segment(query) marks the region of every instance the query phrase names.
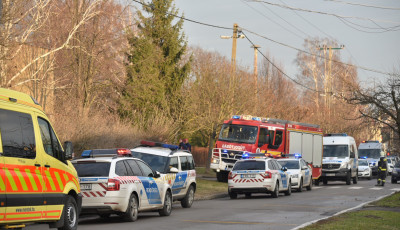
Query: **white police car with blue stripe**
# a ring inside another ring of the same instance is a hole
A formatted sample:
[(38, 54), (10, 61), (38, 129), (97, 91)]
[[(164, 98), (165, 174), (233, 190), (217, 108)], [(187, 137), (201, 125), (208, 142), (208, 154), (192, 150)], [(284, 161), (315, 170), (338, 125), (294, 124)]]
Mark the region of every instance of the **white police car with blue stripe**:
[(141, 145), (131, 149), (132, 155), (137, 158), (142, 159), (154, 169), (161, 173), (160, 179), (168, 183), (172, 189), (173, 200), (181, 201), (182, 207), (189, 208), (192, 206), (196, 189), (196, 174), (194, 162), (192, 155), (189, 151), (178, 149), (178, 146), (148, 141), (141, 141)]
[(228, 192), (231, 199), (236, 199), (238, 194), (244, 194), (248, 197), (250, 197), (252, 193), (270, 193), (275, 198), (279, 197), (279, 192), (284, 192), (286, 196), (291, 195), (291, 176), (287, 173), (287, 169), (283, 167), (273, 158), (268, 158), (263, 154), (248, 154), (246, 153), (242, 155), (244, 159), (238, 160), (233, 167), (232, 171), (228, 174)]
[(298, 192), (302, 192), (304, 187), (308, 190), (312, 190), (312, 170), (308, 164), (303, 160), (305, 159), (300, 158), (301, 156), (296, 154), (296, 156), (289, 158), (283, 158), (277, 159), (277, 161), (282, 167), (286, 167), (287, 168), (287, 172), (291, 175), (292, 183), (292, 189), (296, 189)]
[(77, 159), (72, 162), (78, 173), (83, 198), (82, 205), (82, 213), (87, 213), (98, 214), (102, 217), (108, 217), (112, 214), (118, 214), (128, 221), (132, 222), (136, 220), (138, 216), (138, 212), (157, 210), (161, 216), (170, 216), (172, 208), (172, 190), (169, 184), (162, 180), (159, 173), (153, 170), (142, 160), (131, 157), (131, 153), (129, 149), (103, 149), (99, 150), (85, 150), (82, 154), (83, 159)]

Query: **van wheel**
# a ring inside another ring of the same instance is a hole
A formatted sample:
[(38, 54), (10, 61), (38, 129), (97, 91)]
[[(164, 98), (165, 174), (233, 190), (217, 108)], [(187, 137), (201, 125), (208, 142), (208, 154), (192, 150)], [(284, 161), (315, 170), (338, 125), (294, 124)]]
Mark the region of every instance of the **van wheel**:
[(346, 185), (350, 185), (351, 183), (351, 172), (348, 172), (346, 176)]
[(159, 210), (159, 215), (162, 216), (169, 216), (171, 214), (172, 208), (172, 196), (170, 191), (167, 191), (165, 197), (164, 204), (163, 208)]
[(278, 198), (279, 196), (279, 183), (277, 180), (275, 187), (275, 188), (272, 194), (271, 194), (273, 198)]
[(297, 192), (302, 192), (303, 188), (303, 181), (301, 177), (300, 180), (300, 184), (298, 190), (297, 188)]
[(358, 182), (358, 171), (357, 174), (353, 179), (353, 184), (357, 184)]
[(306, 187), (307, 191), (313, 190), (312, 189), (312, 178), (311, 176), (309, 186)]
[(285, 196), (290, 196), (292, 191), (291, 186), (291, 181), (289, 181), (288, 185), (288, 189), (289, 190), (285, 191)]
[(131, 194), (128, 205), (127, 210), (123, 216), (124, 220), (128, 222), (133, 222), (137, 220), (138, 216), (138, 203), (137, 198), (135, 194)]
[(190, 208), (192, 206), (194, 199), (194, 188), (191, 184), (187, 192), (185, 197), (184, 198), (181, 202), (181, 206), (184, 208)]
[(75, 200), (72, 196), (68, 196), (66, 202), (64, 206), (63, 215), (63, 227), (58, 228), (58, 230), (76, 230), (78, 225), (78, 212), (77, 205)]

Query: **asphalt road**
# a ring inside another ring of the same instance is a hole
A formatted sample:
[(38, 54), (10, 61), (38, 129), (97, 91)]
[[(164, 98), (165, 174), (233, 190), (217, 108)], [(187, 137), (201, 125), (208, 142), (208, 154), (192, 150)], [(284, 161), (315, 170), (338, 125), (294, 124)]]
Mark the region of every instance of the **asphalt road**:
[[(328, 185), (314, 186), (312, 191), (305, 190), (301, 193), (293, 192), (291, 196), (286, 196), (282, 193), (279, 198), (273, 198), (269, 195), (254, 195), (248, 199), (243, 196), (239, 196), (237, 200), (231, 200), (227, 197), (218, 199), (202, 201), (195, 201), (191, 209), (185, 209), (181, 208), (180, 204), (174, 204), (173, 211), (170, 217), (160, 217), (157, 212), (141, 213), (137, 221), (133, 223), (122, 222), (118, 216), (112, 216), (108, 219), (102, 219), (96, 216), (87, 216), (80, 219), (79, 224), (79, 229), (98, 230), (113, 229), (117, 230), (132, 229), (169, 229), (173, 230), (180, 229), (199, 229), (203, 230), (220, 229), (241, 229), (293, 229), (307, 222), (327, 217), (344, 210), (355, 207), (359, 205), (400, 190), (400, 184), (391, 184), (388, 176), (386, 187), (375, 187), (376, 180), (359, 180), (358, 184), (347, 185), (343, 182), (329, 182)], [(31, 230), (48, 229), (48, 225), (33, 225), (26, 228)]]

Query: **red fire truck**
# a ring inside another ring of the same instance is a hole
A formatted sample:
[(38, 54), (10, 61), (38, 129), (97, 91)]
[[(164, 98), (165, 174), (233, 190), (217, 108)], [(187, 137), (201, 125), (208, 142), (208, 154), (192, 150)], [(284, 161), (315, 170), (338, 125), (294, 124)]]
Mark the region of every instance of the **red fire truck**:
[(284, 154), (301, 154), (303, 159), (313, 168), (313, 179), (315, 180), (319, 178), (321, 174), (323, 143), (323, 136), (322, 129), (318, 125), (275, 119), (255, 117), (248, 115), (234, 115), (231, 119), (224, 121), (220, 133), (213, 150), (210, 168), (216, 172), (218, 181), (227, 181), (228, 175), (236, 161), (242, 157), (243, 153), (265, 153), (265, 156), (280, 157)]

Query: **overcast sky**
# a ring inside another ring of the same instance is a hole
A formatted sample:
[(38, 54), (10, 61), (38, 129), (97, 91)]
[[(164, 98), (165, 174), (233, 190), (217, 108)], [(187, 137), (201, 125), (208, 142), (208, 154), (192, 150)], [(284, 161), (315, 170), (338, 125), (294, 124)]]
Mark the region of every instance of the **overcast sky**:
[[(303, 49), (304, 38), (316, 37), (336, 39), (340, 45), (345, 45), (345, 49), (340, 51), (343, 61), (352, 61), (354, 64), (384, 72), (392, 72), (395, 68), (399, 69), (400, 65), (400, 0), (281, 0), (266, 0), (261, 2), (238, 0), (175, 0), (175, 4), (181, 13), (187, 18), (201, 22), (231, 28), (235, 22), (241, 27), (293, 47)], [(232, 31), (204, 26), (186, 21), (184, 25), (184, 30), (190, 45), (197, 45), (204, 49), (218, 52), (230, 59), (231, 58), (232, 40), (221, 39), (219, 35), (232, 35)], [(294, 77), (299, 72), (294, 62), (298, 51), (275, 43), (251, 34), (247, 33), (249, 39), (261, 47), (263, 53), (269, 52), (270, 54), (289, 76)], [(244, 39), (238, 39), (237, 46), (237, 63), (248, 67), (252, 70), (254, 52), (248, 40)], [(385, 75), (358, 69), (360, 79), (365, 82), (371, 82), (373, 78), (384, 79)], [(309, 12), (284, 8), (265, 3), (266, 2), (299, 9), (313, 11)], [(332, 16), (328, 14), (333, 14), (341, 17)], [(262, 58), (259, 54), (259, 62)], [(387, 31), (391, 29), (395, 31)]]

